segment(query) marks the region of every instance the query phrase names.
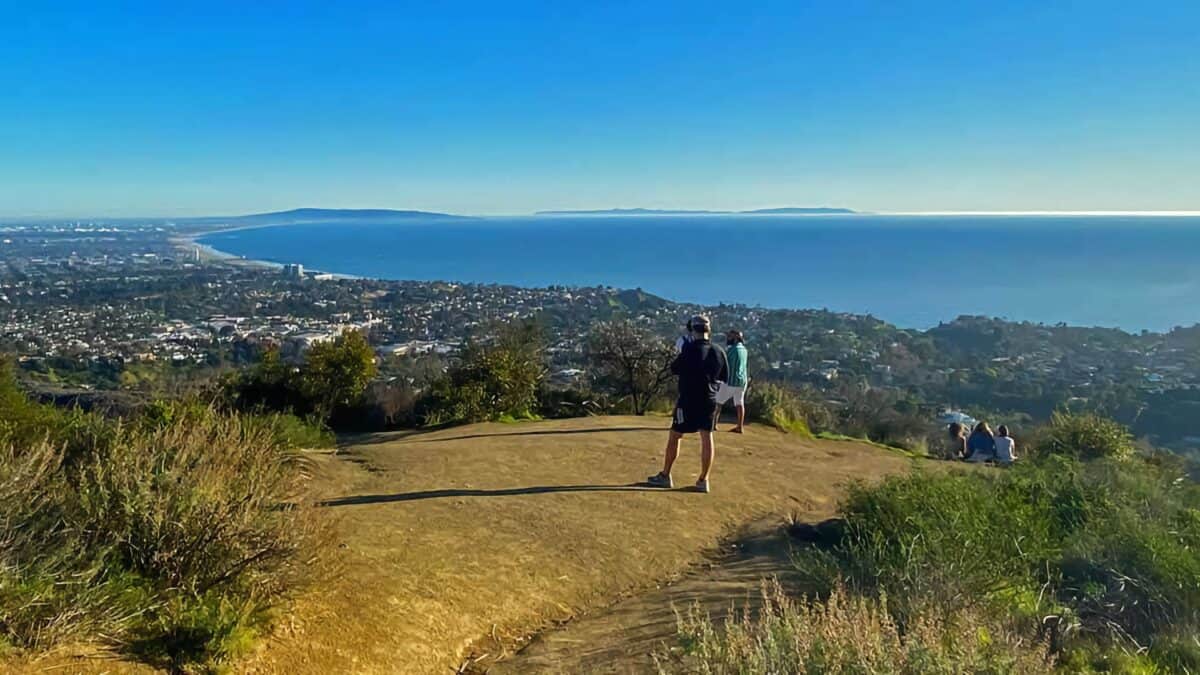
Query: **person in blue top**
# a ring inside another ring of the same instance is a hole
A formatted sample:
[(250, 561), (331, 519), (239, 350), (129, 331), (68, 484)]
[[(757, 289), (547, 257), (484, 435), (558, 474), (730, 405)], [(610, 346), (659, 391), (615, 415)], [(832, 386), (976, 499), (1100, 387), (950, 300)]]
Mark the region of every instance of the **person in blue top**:
[(728, 369), (729, 373), (728, 381), (722, 384), (717, 394), (718, 405), (722, 406), (732, 399), (737, 415), (737, 424), (731, 431), (735, 433), (744, 433), (745, 409), (745, 397), (749, 381), (747, 370), (747, 350), (744, 344), (743, 334), (737, 330), (729, 330), (726, 335)]
[(996, 456), (996, 445), (995, 438), (987, 422), (980, 421), (967, 439), (967, 445), (968, 455), (965, 461), (972, 462), (985, 462), (994, 461)]

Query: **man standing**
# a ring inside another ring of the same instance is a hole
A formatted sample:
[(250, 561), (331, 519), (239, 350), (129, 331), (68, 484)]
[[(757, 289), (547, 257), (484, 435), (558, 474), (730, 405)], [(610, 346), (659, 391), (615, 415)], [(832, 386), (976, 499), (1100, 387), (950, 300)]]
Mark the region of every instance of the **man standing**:
[(727, 381), (721, 384), (717, 397), (718, 409), (732, 399), (737, 416), (737, 425), (731, 431), (739, 434), (744, 433), (745, 411), (745, 397), (749, 379), (747, 372), (747, 354), (742, 333), (737, 330), (731, 330), (726, 333), (727, 354), (729, 377)]
[(671, 469), (678, 455), (680, 440), (684, 434), (699, 433), (701, 442), (701, 473), (696, 484), (696, 490), (709, 493), (709, 476), (714, 454), (713, 432), (718, 408), (716, 396), (720, 386), (728, 377), (728, 365), (724, 351), (710, 341), (711, 329), (708, 316), (695, 316), (689, 322), (690, 340), (685, 341), (671, 366), (671, 372), (678, 376), (678, 398), (665, 451), (664, 465), (661, 472), (648, 478), (650, 485), (668, 488), (672, 487)]

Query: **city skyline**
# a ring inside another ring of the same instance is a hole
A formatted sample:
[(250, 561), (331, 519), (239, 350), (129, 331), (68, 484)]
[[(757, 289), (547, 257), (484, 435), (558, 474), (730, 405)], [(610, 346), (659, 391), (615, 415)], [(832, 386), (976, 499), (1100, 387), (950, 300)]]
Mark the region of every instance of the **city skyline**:
[(748, 10), (713, 2), (565, 7), (528, 3), (401, 8), (367, 1), (332, 8), (304, 2), (275, 7), (212, 2), (192, 7), (137, 3), (118, 11), (82, 3), (0, 9), (0, 57), (11, 66), (0, 73), (0, 217), (177, 217), (252, 213), (304, 206), (398, 208), (478, 215), (522, 214), (552, 209), (675, 208), (734, 210), (789, 206), (832, 206), (878, 213), (1200, 211), (1200, 87), (1200, 6), (1185, 2), (1147, 2), (1136, 8), (1105, 0), (1080, 6), (1016, 3), (999, 6), (761, 3)]

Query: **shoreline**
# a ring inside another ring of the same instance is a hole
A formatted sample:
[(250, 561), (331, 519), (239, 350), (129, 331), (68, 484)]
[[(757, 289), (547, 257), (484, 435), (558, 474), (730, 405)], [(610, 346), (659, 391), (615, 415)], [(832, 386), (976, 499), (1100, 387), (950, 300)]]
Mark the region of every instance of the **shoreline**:
[(218, 249), (198, 241), (199, 237), (209, 233), (204, 233), (197, 235), (176, 235), (168, 238), (169, 243), (178, 250), (190, 253), (194, 251), (198, 252), (201, 262), (218, 263), (224, 263), (236, 266), (260, 269), (269, 269), (278, 270), (283, 268), (283, 264), (265, 260), (251, 259)]
[[(1030, 323), (1035, 325), (1052, 326), (1063, 322), (1015, 317), (1008, 314), (963, 311), (944, 315), (933, 315), (929, 313), (915, 321), (907, 321), (881, 316), (876, 308), (841, 309), (815, 303), (778, 304), (748, 303), (731, 299), (679, 299), (679, 295), (667, 289), (657, 289), (643, 285), (597, 282), (565, 285), (586, 288), (601, 286), (620, 291), (640, 290), (680, 306), (705, 307), (723, 305), (739, 305), (748, 309), (793, 311), (820, 310), (869, 318), (903, 329), (923, 332), (965, 316), (980, 316), (1011, 323)], [(190, 254), (197, 251), (203, 261), (248, 269), (280, 271), (285, 265), (301, 262), (296, 260), (274, 260), (250, 258), (221, 249), (200, 240), (207, 236), (236, 231), (288, 227), (291, 223), (259, 223), (228, 227), (215, 226), (184, 233), (176, 233), (167, 237), (173, 246)], [(514, 289), (543, 289), (565, 284), (560, 282), (538, 283), (455, 278), (451, 275), (423, 277), (395, 277), (376, 274), (354, 274), (330, 271), (305, 264), (305, 276), (321, 275), (326, 278), (388, 282), (439, 283), (462, 285), (493, 285), (508, 286)], [(1172, 327), (1144, 326), (1129, 327), (1115, 321), (1066, 321), (1069, 326), (1090, 329), (1109, 329), (1132, 335), (1145, 331), (1161, 335), (1170, 334)], [(840, 214), (817, 214), (813, 219), (823, 219), (835, 216), (857, 219), (877, 218), (884, 220), (900, 214), (877, 214), (859, 213), (851, 216)], [(613, 220), (638, 220), (657, 216), (655, 215), (614, 216)], [(301, 257), (312, 252), (306, 249), (298, 249), (292, 252)], [(988, 214), (997, 221), (1014, 214)], [(486, 217), (479, 220), (506, 221), (505, 217)], [(1108, 217), (1119, 221), (1124, 215), (1109, 213)], [(1072, 214), (1063, 220), (1073, 220), (1086, 214)], [(764, 219), (772, 219), (777, 214), (761, 214)], [(1188, 322), (1176, 322), (1175, 326), (1187, 326)], [(1025, 218), (1034, 214), (1020, 214)], [(1180, 212), (1171, 216), (1184, 216)], [(934, 216), (940, 218), (950, 213)]]
[[(285, 263), (259, 259), (249, 258), (218, 249), (208, 244), (198, 241), (202, 237), (219, 233), (279, 226), (279, 225), (262, 224), (223, 228), (182, 235), (175, 235), (168, 237), (168, 241), (177, 249), (198, 252), (202, 262), (219, 263), (250, 269), (279, 271), (285, 268)], [(304, 274), (329, 275), (336, 279), (362, 279), (362, 276), (328, 271), (305, 267)]]

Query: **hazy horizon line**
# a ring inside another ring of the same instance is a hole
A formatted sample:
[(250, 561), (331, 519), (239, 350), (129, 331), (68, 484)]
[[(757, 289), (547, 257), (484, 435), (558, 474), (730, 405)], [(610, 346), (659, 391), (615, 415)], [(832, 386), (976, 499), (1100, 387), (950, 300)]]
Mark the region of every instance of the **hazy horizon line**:
[[(908, 216), (1018, 216), (1169, 217), (1200, 217), (1200, 210), (919, 210), (889, 210), (859, 211), (849, 207), (761, 207), (762, 209), (781, 208), (846, 208), (853, 213), (753, 213), (754, 209), (736, 210), (706, 209), (681, 207), (674, 208), (617, 207), (593, 209), (548, 209), (517, 213), (460, 213), (452, 211), (427, 211), (423, 209), (387, 207), (297, 207), (273, 211), (256, 211), (233, 215), (60, 215), (44, 214), (0, 215), (0, 220), (8, 221), (24, 219), (33, 220), (186, 220), (203, 218), (240, 217), (273, 213), (282, 213), (302, 209), (341, 210), (375, 210), (420, 211), (472, 217), (492, 218), (567, 215), (590, 215), (584, 212), (592, 211), (598, 216), (633, 217), (652, 217), (659, 215), (725, 216), (729, 215), (770, 217), (789, 216), (793, 217)], [(618, 213), (643, 208), (648, 213)], [(673, 211), (684, 213), (653, 213)]]

